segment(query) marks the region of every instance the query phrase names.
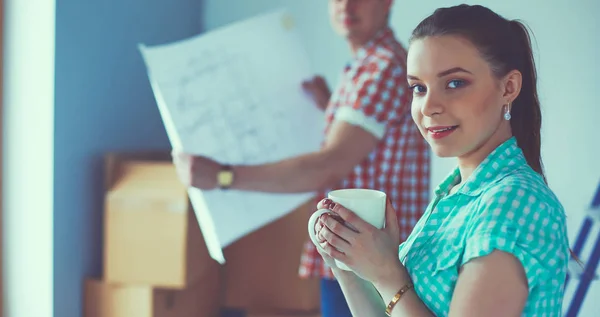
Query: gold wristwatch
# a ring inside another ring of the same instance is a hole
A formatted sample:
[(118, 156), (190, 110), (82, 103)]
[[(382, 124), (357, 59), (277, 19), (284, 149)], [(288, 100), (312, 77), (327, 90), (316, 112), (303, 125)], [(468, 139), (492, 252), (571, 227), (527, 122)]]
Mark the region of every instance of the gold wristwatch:
[(229, 165), (222, 165), (220, 170), (217, 175), (217, 183), (219, 188), (222, 189), (227, 189), (232, 185), (234, 178), (234, 174), (231, 166)]

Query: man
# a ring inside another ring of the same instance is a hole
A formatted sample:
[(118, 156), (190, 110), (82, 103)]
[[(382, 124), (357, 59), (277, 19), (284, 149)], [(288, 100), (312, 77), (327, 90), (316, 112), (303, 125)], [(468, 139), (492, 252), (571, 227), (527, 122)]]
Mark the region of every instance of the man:
[[(386, 192), (398, 212), (402, 241), (406, 238), (425, 209), (429, 199), (429, 147), (413, 122), (410, 113), (411, 92), (407, 84), (405, 71), (406, 50), (395, 38), (388, 24), (392, 0), (329, 0), (330, 16), (334, 29), (346, 39), (354, 59), (344, 70), (340, 82), (332, 95), (323, 79), (319, 77), (303, 84), (304, 88), (312, 94), (318, 106), (325, 109), (326, 122), (325, 141), (320, 151), (274, 163), (255, 166), (224, 166), (210, 159), (181, 153), (174, 153), (174, 161), (183, 182), (187, 185), (205, 189), (222, 188), (279, 193), (319, 191), (319, 201), (330, 190), (340, 188), (370, 188)], [(339, 285), (311, 242), (307, 241), (302, 257), (300, 272), (301, 277), (321, 277), (322, 317), (351, 316)]]

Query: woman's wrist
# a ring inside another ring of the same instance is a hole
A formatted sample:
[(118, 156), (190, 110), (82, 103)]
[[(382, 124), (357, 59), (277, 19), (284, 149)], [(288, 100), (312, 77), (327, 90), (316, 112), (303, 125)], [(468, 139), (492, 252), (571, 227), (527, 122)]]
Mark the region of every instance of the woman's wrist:
[(392, 299), (401, 288), (407, 285), (412, 283), (411, 279), (407, 271), (403, 265), (399, 262), (385, 270), (381, 270), (386, 274), (383, 274), (377, 281), (373, 281), (373, 285), (378, 291), (381, 295), (383, 299), (386, 303)]
[(343, 280), (357, 278), (359, 277), (352, 271), (349, 271), (343, 270), (337, 267), (331, 269), (334, 275), (337, 280)]
[(370, 282), (366, 281), (359, 276), (354, 272), (352, 271), (348, 271), (337, 268), (336, 268), (332, 270), (334, 275), (336, 279), (340, 284), (341, 285), (343, 284), (351, 288), (356, 287), (362, 287), (364, 283), (368, 283)]

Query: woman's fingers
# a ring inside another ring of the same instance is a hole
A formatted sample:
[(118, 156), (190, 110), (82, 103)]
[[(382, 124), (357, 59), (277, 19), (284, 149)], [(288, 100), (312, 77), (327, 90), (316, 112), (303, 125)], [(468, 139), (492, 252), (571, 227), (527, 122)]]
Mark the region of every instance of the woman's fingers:
[[(348, 256), (327, 242), (325, 242), (321, 244), (321, 248), (324, 250), (318, 252), (323, 252), (328, 256), (334, 259), (345, 263), (348, 264)], [(331, 265), (333, 264), (328, 264)]]
[(317, 209), (327, 209), (327, 206), (332, 202), (331, 199), (326, 198), (321, 200), (320, 200), (317, 205)]
[(330, 215), (340, 222), (356, 232), (360, 232), (360, 229), (367, 230), (373, 229), (373, 226), (363, 220), (350, 210), (346, 208), (340, 204), (333, 202), (330, 198), (326, 198), (318, 202), (317, 207), (319, 209), (328, 209), (334, 212), (330, 214)]
[(336, 214), (342, 219), (342, 223), (349, 227), (356, 232), (368, 232), (376, 228), (359, 217), (352, 211), (346, 208), (340, 204), (332, 202), (332, 203), (328, 205), (328, 209), (332, 210)]
[(340, 251), (344, 253), (348, 251), (350, 246), (347, 240), (342, 238), (330, 230), (327, 225), (322, 227), (318, 234), (320, 242), (322, 240)]
[(324, 225), (322, 220), (322, 216), (321, 216), (315, 225), (315, 232), (317, 237), (317, 241), (320, 243), (321, 243), (325, 242), (324, 238), (320, 235), (320, 232)]
[(349, 244), (351, 245), (356, 238), (357, 232), (347, 227), (347, 223), (345, 223), (341, 217), (337, 216), (329, 215), (325, 215), (322, 218), (322, 222), (324, 226), (328, 229), (334, 234), (341, 238)]

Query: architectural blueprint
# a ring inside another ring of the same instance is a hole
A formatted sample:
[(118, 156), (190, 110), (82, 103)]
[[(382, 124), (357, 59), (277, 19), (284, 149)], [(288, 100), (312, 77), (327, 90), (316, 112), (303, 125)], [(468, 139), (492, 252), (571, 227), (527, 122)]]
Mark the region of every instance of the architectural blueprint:
[[(140, 44), (140, 50), (146, 65), (150, 82), (172, 146), (186, 152), (210, 157), (221, 163), (251, 165), (272, 162), (318, 150), (322, 141), (323, 115), (302, 91), (301, 82), (313, 75), (305, 51), (296, 34), (291, 16), (284, 10), (265, 14), (178, 42), (150, 47)], [(285, 215), (312, 197), (314, 193), (284, 194), (213, 190), (204, 192), (191, 187), (189, 194), (211, 256), (221, 263), (225, 262), (221, 249), (247, 234)]]

